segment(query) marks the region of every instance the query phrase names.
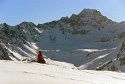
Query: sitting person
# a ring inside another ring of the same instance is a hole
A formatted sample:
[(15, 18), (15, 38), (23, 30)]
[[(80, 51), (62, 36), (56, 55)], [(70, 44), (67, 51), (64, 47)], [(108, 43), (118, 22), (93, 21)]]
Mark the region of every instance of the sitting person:
[(44, 59), (41, 51), (39, 51), (39, 53), (37, 57), (37, 62), (40, 63), (44, 63), (45, 64), (46, 63)]

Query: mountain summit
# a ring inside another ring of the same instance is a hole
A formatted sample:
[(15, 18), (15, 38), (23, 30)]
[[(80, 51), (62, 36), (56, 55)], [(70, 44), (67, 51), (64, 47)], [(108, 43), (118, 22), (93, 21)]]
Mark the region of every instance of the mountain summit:
[(124, 22), (118, 23), (114, 22), (101, 14), (100, 12), (94, 9), (84, 9), (84, 10), (77, 15), (78, 14), (72, 14), (71, 17), (63, 17), (59, 20), (46, 23), (42, 24), (35, 25), (34, 23), (30, 22), (22, 22), (21, 24), (14, 26), (10, 26), (5, 23), (0, 25), (0, 43), (1, 41), (0, 48), (0, 57), (1, 59), (10, 60), (22, 60), (23, 58), (27, 58), (34, 59), (36, 56), (38, 51), (41, 50), (46, 57), (47, 58), (53, 60), (66, 62), (74, 64), (78, 69), (83, 69), (112, 70), (119, 70), (125, 72), (123, 58), (124, 52), (124, 48), (122, 47), (124, 42), (125, 34), (125, 24)]
[[(89, 15), (101, 15), (101, 13), (95, 9), (84, 9), (79, 13), (79, 15), (88, 15), (89, 16)], [(90, 14), (88, 15), (88, 14)]]

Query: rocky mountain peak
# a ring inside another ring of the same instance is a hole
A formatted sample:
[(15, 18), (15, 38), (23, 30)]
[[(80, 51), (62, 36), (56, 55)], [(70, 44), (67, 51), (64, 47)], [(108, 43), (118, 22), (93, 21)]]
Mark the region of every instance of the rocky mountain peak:
[(74, 25), (78, 25), (81, 26), (79, 25), (84, 26), (88, 25), (92, 26), (96, 26), (94, 27), (101, 29), (99, 28), (103, 28), (107, 26), (108, 25), (112, 24), (113, 22), (113, 21), (109, 19), (105, 16), (103, 16), (100, 12), (95, 9), (83, 9), (83, 11), (81, 11), (78, 15), (74, 14), (72, 14), (72, 17), (71, 15), (70, 20), (73, 20), (71, 21), (77, 23)]
[(78, 14), (81, 15), (101, 15), (101, 13), (95, 9), (84, 9)]
[(27, 22), (25, 21), (21, 23), (20, 22), (19, 26), (27, 26), (32, 27), (37, 26), (32, 22)]

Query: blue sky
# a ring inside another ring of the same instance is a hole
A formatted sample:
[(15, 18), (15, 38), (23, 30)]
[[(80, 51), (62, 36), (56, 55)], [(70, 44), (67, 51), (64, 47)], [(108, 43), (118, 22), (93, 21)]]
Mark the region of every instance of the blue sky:
[(0, 0), (0, 23), (4, 23), (5, 22), (10, 25), (15, 25), (19, 24), (24, 21), (33, 22), (36, 24), (48, 22), (55, 20), (57, 20), (61, 18), (62, 17), (68, 16), (70, 17), (73, 13), (76, 14), (80, 13), (84, 8), (95, 9), (96, 9), (102, 13), (102, 15), (103, 15), (114, 21), (121, 22), (121, 21), (125, 21), (125, 0)]

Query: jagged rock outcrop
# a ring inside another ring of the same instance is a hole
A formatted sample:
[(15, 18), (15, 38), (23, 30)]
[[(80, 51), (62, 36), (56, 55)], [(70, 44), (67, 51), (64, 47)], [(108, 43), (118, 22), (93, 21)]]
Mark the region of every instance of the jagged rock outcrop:
[(63, 17), (59, 20), (57, 21), (53, 21), (48, 23), (42, 24), (38, 24), (37, 27), (44, 28), (44, 29), (55, 28), (60, 28), (60, 29), (63, 33), (67, 31), (68, 32), (72, 33), (73, 34), (78, 34), (82, 35), (86, 34), (92, 30), (94, 28), (98, 30), (99, 30), (113, 23), (113, 21), (109, 19), (105, 16), (102, 15), (99, 11), (92, 9), (85, 9), (80, 13), (78, 15), (74, 14), (69, 18), (70, 17)]
[[(26, 44), (27, 46), (27, 42), (36, 42), (38, 41), (36, 37), (36, 36), (38, 33), (38, 31), (34, 28), (36, 27), (34, 23), (30, 22), (22, 22), (21, 24), (14, 26), (10, 26), (5, 23), (0, 25), (0, 42), (1, 52), (4, 54), (1, 59), (9, 59), (9, 57), (8, 57), (6, 52), (5, 54), (5, 50), (12, 49), (10, 50), (15, 51), (20, 50), (17, 48), (20, 48), (24, 50), (26, 49), (24, 45), (22, 44)], [(9, 55), (11, 52), (9, 53), (8, 51)], [(5, 47), (7, 48), (4, 48)]]

